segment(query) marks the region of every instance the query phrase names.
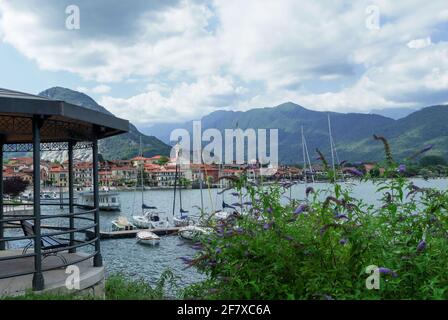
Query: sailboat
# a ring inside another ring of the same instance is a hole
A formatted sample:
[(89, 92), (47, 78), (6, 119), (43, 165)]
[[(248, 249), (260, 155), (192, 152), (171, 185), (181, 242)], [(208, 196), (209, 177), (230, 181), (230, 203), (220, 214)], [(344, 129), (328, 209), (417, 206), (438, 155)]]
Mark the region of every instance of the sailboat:
[[(340, 163), (336, 148), (332, 134), (332, 131), (330, 119), (330, 115), (328, 112), (327, 116), (330, 145), (331, 154), (332, 160), (332, 168), (334, 175), (333, 180), (334, 184), (337, 180), (337, 174), (335, 161), (337, 161), (337, 163)], [(344, 178), (342, 174), (342, 181), (344, 181)]]
[[(146, 205), (144, 201), (144, 189), (145, 191), (144, 182), (144, 163), (141, 163), (140, 168), (141, 166), (141, 188), (142, 210), (141, 215), (132, 215), (132, 221), (135, 226), (142, 229), (149, 229), (168, 228), (169, 224), (168, 219), (165, 221), (160, 218), (160, 212), (157, 211), (157, 207), (153, 206)], [(140, 150), (141, 156), (143, 156), (141, 142), (141, 137), (140, 139)]]
[[(222, 205), (221, 210), (216, 211), (210, 215), (209, 219), (212, 218), (215, 220), (224, 220), (228, 218), (232, 213), (230, 213), (225, 210), (226, 208), (236, 210), (235, 207), (232, 206), (228, 204), (224, 201), (224, 198), (225, 192), (229, 189), (224, 187), (226, 186), (222, 183), (223, 179), (221, 179), (220, 182), (222, 190), (220, 193), (221, 193), (221, 197)], [(221, 177), (222, 173), (222, 165), (220, 165), (220, 172), (219, 174)]]
[(188, 215), (188, 211), (183, 209), (182, 204), (182, 185), (179, 186), (179, 193), (180, 207), (179, 211), (180, 213), (179, 217), (175, 217), (176, 192), (177, 188), (177, 184), (179, 176), (180, 166), (178, 162), (179, 158), (181, 155), (181, 151), (178, 147), (180, 146), (178, 144), (177, 146), (175, 172), (174, 191), (173, 208), (173, 223), (175, 227), (180, 227), (187, 226), (190, 224), (190, 220)]
[(310, 159), (309, 153), (306, 140), (305, 138), (303, 126), (301, 126), (302, 144), (302, 148), (304, 165), (303, 168), (304, 178), (305, 188), (306, 186), (308, 181), (307, 180), (307, 175), (306, 170), (307, 172), (307, 165), (310, 175), (311, 175), (311, 179), (313, 184), (315, 183), (313, 170), (312, 165)]

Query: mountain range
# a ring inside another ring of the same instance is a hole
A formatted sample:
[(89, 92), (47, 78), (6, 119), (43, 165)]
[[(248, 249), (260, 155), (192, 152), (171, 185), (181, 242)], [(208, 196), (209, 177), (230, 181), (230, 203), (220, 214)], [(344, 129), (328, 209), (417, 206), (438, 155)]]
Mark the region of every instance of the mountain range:
[[(448, 105), (443, 105), (426, 107), (397, 120), (376, 114), (324, 112), (310, 110), (294, 103), (288, 102), (272, 108), (259, 108), (246, 111), (217, 111), (201, 118), (202, 129), (215, 128), (222, 132), (226, 129), (233, 129), (237, 127), (242, 129), (253, 128), (279, 129), (279, 159), (281, 163), (303, 163), (300, 129), (303, 125), (304, 132), (311, 158), (315, 158), (315, 149), (319, 148), (328, 158), (330, 154), (330, 145), (327, 116), (331, 119), (332, 134), (336, 147), (337, 155), (340, 160), (355, 161), (379, 161), (383, 159), (383, 147), (381, 143), (373, 140), (373, 134), (385, 136), (389, 140), (395, 159), (400, 160), (410, 156), (415, 152), (429, 144), (435, 145), (430, 153), (448, 157)], [(183, 128), (192, 133), (192, 121), (184, 123), (160, 124), (145, 130), (146, 133), (155, 135), (164, 142), (169, 143), (170, 132), (175, 128)]]
[[(128, 159), (140, 154), (140, 140), (141, 138), (143, 155), (149, 157), (156, 155), (169, 155), (171, 147), (164, 143), (154, 136), (149, 136), (142, 133), (131, 123), (129, 132), (125, 134), (101, 140), (99, 143), (99, 150), (102, 156), (106, 159)], [(38, 94), (47, 98), (66, 101), (66, 102), (104, 113), (111, 114), (107, 109), (97, 103), (90, 97), (83, 93), (60, 87), (52, 87)], [(65, 156), (63, 152), (53, 151), (55, 152), (46, 152), (43, 156), (45, 159), (55, 161), (62, 161)], [(86, 161), (91, 159), (91, 152), (84, 150), (77, 150), (75, 154), (75, 159)]]
[[(223, 133), (225, 129), (279, 129), (279, 162), (287, 164), (303, 163), (301, 136), (301, 127), (303, 127), (311, 159), (316, 157), (315, 149), (319, 148), (326, 156), (330, 158), (330, 147), (328, 125), (328, 114), (331, 121), (332, 134), (338, 157), (342, 161), (378, 161), (383, 159), (382, 143), (373, 140), (373, 134), (385, 136), (390, 142), (394, 156), (397, 160), (404, 159), (429, 144), (435, 145), (430, 152), (448, 158), (448, 105), (431, 106), (413, 112), (409, 109), (400, 112), (411, 113), (406, 116), (396, 119), (377, 114), (325, 112), (310, 110), (291, 101), (271, 108), (257, 108), (246, 111), (230, 111), (218, 110), (201, 118), (202, 131), (214, 127)], [(140, 139), (142, 140), (143, 154), (149, 157), (157, 154), (170, 155), (170, 134), (173, 129), (182, 128), (192, 132), (192, 121), (182, 123), (158, 124), (145, 130), (145, 135), (131, 124), (129, 133), (100, 141), (100, 151), (104, 158), (112, 160), (130, 158), (138, 154)], [(54, 87), (41, 92), (41, 96), (64, 101), (98, 111), (111, 114), (108, 110), (83, 93), (60, 87)], [(51, 152), (44, 155), (46, 159), (61, 161), (65, 156), (60, 152)], [(75, 157), (80, 160), (90, 160), (90, 152), (79, 150)]]

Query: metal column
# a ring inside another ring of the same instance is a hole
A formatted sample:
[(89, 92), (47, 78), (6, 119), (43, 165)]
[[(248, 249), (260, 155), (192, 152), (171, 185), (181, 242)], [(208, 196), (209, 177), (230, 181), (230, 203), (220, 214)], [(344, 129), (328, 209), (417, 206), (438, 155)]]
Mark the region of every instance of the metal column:
[(42, 272), (41, 231), (41, 222), (40, 215), (41, 217), (40, 198), (40, 142), (41, 140), (40, 131), (43, 121), (39, 116), (35, 115), (32, 122), (33, 130), (33, 187), (34, 195), (33, 193), (34, 216), (34, 231), (35, 235), (34, 242), (34, 248), (35, 256), (34, 260), (35, 268), (32, 282), (34, 291), (44, 290), (44, 280)]
[[(0, 163), (1, 167), (0, 174), (0, 220), (4, 219), (3, 218), (3, 142), (0, 142)], [(0, 240), (4, 239), (4, 226), (3, 222), (0, 221)], [(0, 241), (0, 250), (5, 250), (6, 245), (5, 241)]]
[(94, 203), (94, 207), (95, 211), (94, 215), (95, 225), (95, 238), (96, 236), (95, 247), (96, 254), (94, 257), (94, 267), (100, 267), (103, 265), (100, 247), (100, 230), (99, 207), (99, 172), (98, 163), (99, 159), (98, 154), (98, 140), (94, 140), (92, 145), (93, 159), (93, 181)]
[[(68, 162), (69, 180), (69, 213), (72, 214), (74, 213), (74, 171), (73, 173), (74, 167), (74, 158), (73, 151), (75, 142), (71, 141), (69, 141), (68, 146), (68, 158), (69, 164)], [(69, 227), (71, 231), (75, 228), (74, 221), (74, 216), (70, 216), (69, 221)], [(75, 235), (72, 231), (70, 234), (70, 246), (73, 246), (75, 243)], [(73, 248), (69, 250), (69, 253), (75, 253), (77, 249)]]

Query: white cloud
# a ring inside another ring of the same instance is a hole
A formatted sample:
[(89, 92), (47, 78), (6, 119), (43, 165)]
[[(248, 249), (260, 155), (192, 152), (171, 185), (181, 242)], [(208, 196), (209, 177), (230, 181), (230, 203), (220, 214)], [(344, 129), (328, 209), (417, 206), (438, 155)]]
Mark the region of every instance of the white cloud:
[[(193, 119), (219, 108), (244, 110), (253, 107), (271, 106), (290, 100), (308, 107), (319, 109), (353, 109), (364, 111), (374, 108), (405, 106), (419, 106), (448, 100), (447, 72), (448, 68), (447, 42), (435, 40), (432, 35), (448, 18), (446, 0), (410, 0), (405, 2), (378, 0), (374, 2), (381, 16), (381, 28), (377, 30), (366, 29), (366, 8), (372, 1), (358, 1), (320, 2), (292, 0), (215, 0), (209, 3), (192, 0), (183, 0), (154, 10), (138, 9), (139, 16), (126, 18), (114, 30), (133, 28), (126, 36), (115, 37), (112, 31), (106, 36), (93, 33), (73, 32), (47, 24), (49, 8), (28, 10), (16, 2), (2, 2), (0, 9), (0, 33), (2, 40), (12, 45), (20, 52), (46, 70), (62, 70), (77, 74), (87, 80), (99, 82), (92, 89), (80, 84), (82, 92), (103, 94), (102, 104), (116, 114), (138, 123), (166, 122)], [(137, 94), (129, 94), (127, 98), (119, 98), (107, 84), (120, 82), (140, 88)]]
[(181, 83), (170, 90), (166, 88), (161, 89), (160, 86), (149, 86), (147, 92), (126, 99), (109, 96), (103, 96), (100, 102), (101, 105), (107, 106), (110, 111), (116, 115), (130, 120), (134, 123), (147, 126), (160, 122), (166, 122), (187, 121), (195, 118), (200, 114), (206, 114), (217, 109), (227, 109), (245, 93), (245, 89), (236, 85), (230, 78), (224, 78), (216, 76), (212, 76), (202, 78), (193, 83)]
[(425, 38), (412, 40), (407, 43), (407, 46), (412, 49), (420, 49), (425, 48), (431, 45), (432, 43), (430, 36)]

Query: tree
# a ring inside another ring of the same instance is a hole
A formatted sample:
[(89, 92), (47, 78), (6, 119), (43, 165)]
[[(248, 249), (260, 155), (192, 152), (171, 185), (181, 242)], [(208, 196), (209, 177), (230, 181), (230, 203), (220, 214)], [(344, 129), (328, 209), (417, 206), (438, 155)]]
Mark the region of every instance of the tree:
[(422, 157), (420, 160), (420, 165), (423, 167), (433, 166), (437, 165), (441, 165), (445, 166), (448, 164), (446, 160), (443, 157), (435, 155), (427, 155), (429, 156)]
[(4, 193), (12, 197), (16, 197), (20, 195), (21, 193), (25, 191), (29, 184), (29, 182), (19, 177), (13, 177), (9, 179), (8, 179), (3, 182), (4, 186)]
[(161, 156), (160, 159), (156, 160), (155, 163), (155, 164), (160, 165), (164, 165), (168, 162), (169, 162), (170, 159), (169, 158), (165, 156)]

